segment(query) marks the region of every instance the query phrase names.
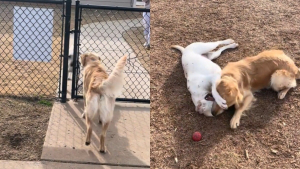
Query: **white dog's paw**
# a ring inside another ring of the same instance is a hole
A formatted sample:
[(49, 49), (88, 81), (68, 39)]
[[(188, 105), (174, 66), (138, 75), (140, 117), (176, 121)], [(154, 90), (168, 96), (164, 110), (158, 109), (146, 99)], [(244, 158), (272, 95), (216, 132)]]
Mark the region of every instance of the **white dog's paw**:
[(238, 117), (233, 117), (230, 122), (230, 126), (232, 129), (236, 129), (240, 124), (240, 118)]
[(231, 43), (233, 44), (229, 44), (228, 47), (229, 48), (234, 48), (238, 47), (238, 44), (236, 43)]
[(233, 39), (228, 39), (226, 41), (225, 39), (222, 43), (223, 45), (227, 45), (235, 42), (234, 41)]
[(226, 101), (227, 100), (225, 100), (221, 97), (218, 97), (214, 98), (217, 104), (223, 109), (228, 109), (228, 107)]
[(223, 109), (227, 109), (228, 107), (226, 102), (227, 101), (223, 99), (216, 90), (212, 90), (212, 94), (216, 103)]

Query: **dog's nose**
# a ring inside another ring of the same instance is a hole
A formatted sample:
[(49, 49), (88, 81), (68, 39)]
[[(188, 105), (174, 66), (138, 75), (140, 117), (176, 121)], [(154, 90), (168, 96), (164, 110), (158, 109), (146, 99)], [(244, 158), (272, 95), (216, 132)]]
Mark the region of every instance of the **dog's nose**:
[(70, 66), (73, 66), (73, 62), (72, 63), (71, 61)]

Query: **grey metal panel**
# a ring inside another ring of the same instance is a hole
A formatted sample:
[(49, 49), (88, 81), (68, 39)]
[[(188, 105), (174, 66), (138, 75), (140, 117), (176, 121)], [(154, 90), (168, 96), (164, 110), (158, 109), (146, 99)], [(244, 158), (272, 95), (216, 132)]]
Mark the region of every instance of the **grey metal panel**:
[[(92, 5), (107, 6), (111, 6), (128, 7), (132, 7), (132, 0), (81, 0), (80, 3), (81, 4), (88, 5), (86, 4)], [(75, 5), (75, 1), (77, 0), (72, 0), (72, 5)]]

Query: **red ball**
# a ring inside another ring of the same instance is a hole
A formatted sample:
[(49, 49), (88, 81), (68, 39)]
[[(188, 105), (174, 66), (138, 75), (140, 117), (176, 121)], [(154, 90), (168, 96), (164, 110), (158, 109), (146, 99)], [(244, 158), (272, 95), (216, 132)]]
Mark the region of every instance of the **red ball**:
[(193, 140), (196, 141), (200, 141), (202, 138), (202, 136), (200, 132), (194, 132), (194, 133), (192, 137)]

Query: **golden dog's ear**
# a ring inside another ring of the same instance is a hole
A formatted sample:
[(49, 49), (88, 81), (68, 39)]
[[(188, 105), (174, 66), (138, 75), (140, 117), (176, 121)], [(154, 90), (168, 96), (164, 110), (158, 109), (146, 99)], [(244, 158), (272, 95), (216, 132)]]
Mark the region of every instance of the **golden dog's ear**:
[(243, 102), (243, 98), (244, 99), (242, 94), (239, 90), (238, 93), (237, 98), (237, 102), (240, 102), (238, 103)]
[(232, 96), (237, 96), (239, 91), (238, 88), (231, 84), (232, 85), (228, 85), (229, 95)]
[(237, 91), (236, 102), (237, 106), (240, 107), (242, 105), (244, 97), (243, 96), (243, 95), (237, 87)]
[(81, 55), (80, 56), (80, 60), (83, 67), (86, 65), (86, 60), (87, 54), (83, 54)]
[(221, 79), (218, 84), (218, 85), (223, 86), (225, 86), (225, 82)]
[(218, 80), (217, 83), (216, 88), (218, 92), (222, 91), (224, 88), (225, 90), (226, 84), (222, 79)]

